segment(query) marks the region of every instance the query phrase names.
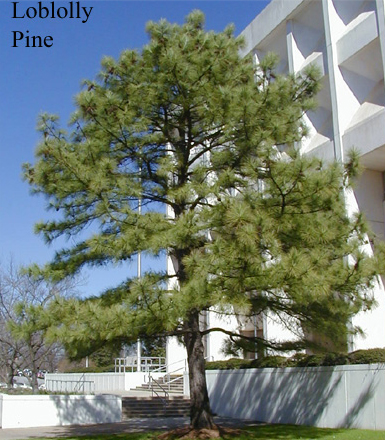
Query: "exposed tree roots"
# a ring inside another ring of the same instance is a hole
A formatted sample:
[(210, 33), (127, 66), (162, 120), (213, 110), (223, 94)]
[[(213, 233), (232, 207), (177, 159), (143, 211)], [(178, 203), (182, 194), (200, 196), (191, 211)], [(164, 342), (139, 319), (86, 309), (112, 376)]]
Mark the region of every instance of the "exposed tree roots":
[(194, 439), (205, 440), (221, 438), (225, 439), (234, 436), (240, 435), (242, 431), (238, 429), (231, 428), (215, 425), (212, 429), (205, 428), (199, 429), (194, 429), (190, 426), (187, 426), (168, 431), (157, 436), (157, 440), (176, 440), (178, 439), (183, 440)]

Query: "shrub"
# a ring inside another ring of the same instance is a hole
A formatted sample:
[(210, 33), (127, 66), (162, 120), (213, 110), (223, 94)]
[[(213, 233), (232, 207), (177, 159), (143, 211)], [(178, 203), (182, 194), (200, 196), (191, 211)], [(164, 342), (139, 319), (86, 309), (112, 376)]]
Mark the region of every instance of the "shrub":
[(327, 366), (329, 366), (344, 365), (349, 363), (348, 356), (346, 353), (325, 353), (322, 365)]
[(206, 369), (210, 370), (217, 369), (234, 369), (257, 368), (271, 368), (294, 367), (306, 367), (329, 366), (333, 366), (351, 364), (360, 364), (385, 363), (385, 348), (374, 348), (376, 349), (360, 350), (348, 354), (344, 353), (323, 353), (308, 355), (301, 353), (296, 353), (290, 358), (282, 356), (268, 356), (253, 360), (246, 360), (237, 358), (233, 358), (228, 360), (209, 362), (206, 363)]
[(295, 353), (293, 356), (287, 359), (287, 366), (290, 367), (294, 367), (303, 366), (305, 363), (308, 356), (304, 353)]
[(233, 369), (237, 369), (252, 368), (250, 365), (251, 361), (249, 360), (242, 359), (238, 358), (231, 358), (231, 359), (219, 361), (206, 362), (206, 369), (209, 370), (220, 369), (218, 370)]
[(344, 365), (348, 363), (347, 354), (339, 353), (334, 353), (324, 353), (309, 355), (305, 355), (297, 358), (297, 362), (293, 362), (293, 366), (305, 367), (306, 366), (329, 366)]
[(348, 357), (350, 364), (360, 364), (381, 363), (385, 363), (385, 348), (375, 348), (371, 349), (363, 350), (358, 350), (349, 354)]
[(252, 361), (250, 367), (253, 368), (278, 368), (287, 367), (288, 360), (289, 359), (283, 356), (267, 356)]
[(89, 367), (74, 367), (63, 372), (65, 373), (99, 373), (108, 372), (112, 372), (116, 371), (114, 365), (108, 365), (110, 366), (105, 366), (99, 367), (95, 366)]

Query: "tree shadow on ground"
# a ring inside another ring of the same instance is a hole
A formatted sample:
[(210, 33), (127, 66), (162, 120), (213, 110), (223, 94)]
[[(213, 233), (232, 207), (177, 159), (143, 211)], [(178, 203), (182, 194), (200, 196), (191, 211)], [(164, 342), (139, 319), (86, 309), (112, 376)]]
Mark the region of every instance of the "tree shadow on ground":
[(143, 439), (139, 434), (143, 435), (144, 432), (164, 431), (189, 424), (189, 419), (182, 417), (177, 418), (141, 419), (131, 419), (125, 422), (105, 423), (86, 425), (73, 425), (57, 426), (38, 428), (27, 428), (19, 430), (20, 434), (20, 438), (29, 439), (54, 438), (64, 438), (91, 437), (96, 440), (101, 436), (105, 440), (110, 434), (112, 439), (123, 438), (130, 433), (130, 440), (136, 439), (134, 434), (138, 434), (139, 438)]

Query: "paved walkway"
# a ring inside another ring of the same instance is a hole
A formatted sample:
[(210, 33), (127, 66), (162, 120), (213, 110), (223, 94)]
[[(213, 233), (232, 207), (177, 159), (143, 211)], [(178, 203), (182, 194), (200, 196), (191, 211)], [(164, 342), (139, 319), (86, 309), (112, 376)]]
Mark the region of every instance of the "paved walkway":
[[(109, 434), (128, 433), (143, 432), (153, 430), (166, 430), (171, 429), (189, 424), (189, 418), (178, 417), (176, 418), (132, 419), (128, 421), (108, 424), (77, 426), (50, 427), (7, 429), (0, 429), (0, 440), (19, 440), (43, 438), (58, 438), (76, 436), (88, 436), (102, 434)], [(215, 418), (215, 423), (225, 426), (237, 427), (248, 426), (254, 426), (258, 424), (257, 422), (237, 420), (226, 418)]]

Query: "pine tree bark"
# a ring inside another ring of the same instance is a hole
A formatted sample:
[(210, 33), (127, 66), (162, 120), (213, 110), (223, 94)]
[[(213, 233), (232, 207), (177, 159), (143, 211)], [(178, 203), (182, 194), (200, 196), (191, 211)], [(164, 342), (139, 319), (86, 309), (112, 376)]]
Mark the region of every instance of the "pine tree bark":
[(210, 407), (206, 381), (205, 370), (204, 347), (201, 333), (199, 327), (199, 311), (190, 312), (190, 313), (184, 324), (185, 330), (184, 341), (188, 357), (190, 392), (190, 398), (191, 404), (190, 411), (191, 427), (198, 430), (203, 428), (210, 429), (214, 429), (217, 427), (214, 423), (212, 413)]

